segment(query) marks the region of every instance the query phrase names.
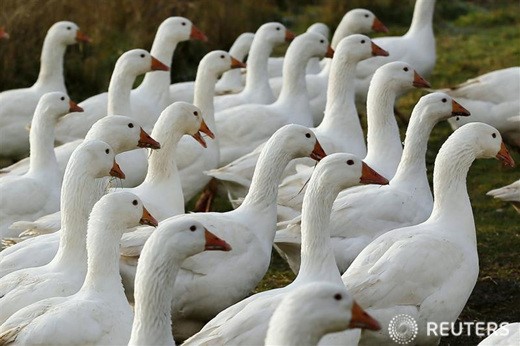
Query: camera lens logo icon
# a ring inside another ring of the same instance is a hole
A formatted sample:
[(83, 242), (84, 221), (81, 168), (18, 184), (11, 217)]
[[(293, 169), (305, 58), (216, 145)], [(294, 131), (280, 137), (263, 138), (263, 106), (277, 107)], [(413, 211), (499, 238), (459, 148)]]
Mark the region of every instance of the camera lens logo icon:
[(417, 336), (418, 332), (418, 328), (417, 323), (414, 318), (406, 314), (399, 314), (392, 318), (389, 324), (388, 329), (390, 337), (392, 340), (399, 344), (405, 345), (413, 341)]

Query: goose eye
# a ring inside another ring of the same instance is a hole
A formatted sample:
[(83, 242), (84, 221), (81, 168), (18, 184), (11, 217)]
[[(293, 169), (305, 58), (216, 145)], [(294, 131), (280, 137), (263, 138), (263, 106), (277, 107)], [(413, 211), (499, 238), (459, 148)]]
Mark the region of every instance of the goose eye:
[(403, 70), (406, 72), (409, 70), (408, 67), (404, 67)]
[(364, 44), (365, 42), (365, 40), (361, 40), (361, 43)]
[(339, 301), (340, 300), (342, 299), (342, 295), (339, 293), (338, 293), (334, 295), (334, 299)]
[(353, 165), (354, 164), (354, 160), (351, 160), (351, 159), (347, 161), (348, 166), (349, 165)]
[(69, 25), (67, 28), (67, 30), (71, 30), (72, 29)]
[(492, 136), (494, 138), (496, 138), (496, 133), (493, 133)]
[(138, 201), (137, 200), (133, 200), (132, 204), (135, 206), (138, 205)]
[(276, 30), (280, 31), (282, 29), (279, 27), (277, 27)]
[(445, 99), (444, 97), (442, 100), (443, 103), (446, 103), (447, 101), (446, 97)]
[(306, 133), (305, 135), (307, 138), (311, 138), (311, 134), (310, 133)]
[(369, 14), (365, 14), (365, 18), (369, 18)]
[(134, 126), (134, 124), (133, 123), (129, 123), (128, 126), (129, 128), (133, 128)]
[(108, 148), (105, 150), (106, 154), (109, 154), (110, 152), (110, 150)]
[(145, 57), (145, 54), (141, 54), (140, 57), (143, 58)]
[(63, 101), (65, 100), (65, 97), (62, 96), (60, 99)]
[(460, 119), (460, 117), (456, 117), (456, 121), (459, 121)]
[(198, 113), (199, 112), (195, 111), (192, 113), (196, 116), (198, 116)]
[(223, 59), (226, 57), (223, 55), (221, 55), (220, 58)]
[(180, 23), (184, 26), (186, 25), (186, 22), (184, 22)]
[(323, 38), (321, 41), (320, 39), (320, 43), (324, 43), (324, 42)]
[(196, 232), (197, 227), (194, 225), (193, 224), (190, 228), (190, 231), (194, 232), (195, 230)]

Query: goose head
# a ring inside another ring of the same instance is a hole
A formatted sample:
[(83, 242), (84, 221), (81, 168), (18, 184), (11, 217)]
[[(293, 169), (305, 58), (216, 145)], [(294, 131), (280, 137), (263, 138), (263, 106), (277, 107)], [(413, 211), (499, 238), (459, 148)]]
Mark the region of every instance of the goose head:
[(154, 128), (153, 135), (161, 141), (165, 141), (172, 136), (170, 136), (170, 132), (174, 129), (188, 135), (190, 135), (204, 147), (206, 148), (207, 144), (202, 135), (202, 132), (214, 140), (214, 135), (203, 119), (201, 110), (192, 104), (185, 102), (176, 102), (166, 108), (161, 114)]
[(132, 118), (121, 115), (111, 115), (103, 118), (94, 123), (84, 139), (96, 139), (104, 141), (110, 145), (117, 154), (127, 151), (141, 148), (160, 149), (160, 144), (147, 134), (138, 122)]
[(228, 52), (220, 50), (216, 50), (209, 53), (205, 55), (199, 64), (199, 68), (214, 74), (215, 76), (219, 76), (230, 69), (246, 67), (246, 65), (240, 61), (231, 56)]
[(324, 57), (332, 58), (334, 54), (334, 50), (329, 46), (329, 42), (327, 38), (320, 34), (312, 32), (306, 32), (296, 37), (289, 48), (295, 49), (295, 47), (301, 47), (302, 52), (300, 54), (303, 59), (307, 60), (313, 57), (323, 58)]
[(358, 8), (360, 9), (354, 9), (347, 12), (340, 23), (338, 27), (342, 25), (343, 22), (348, 23), (351, 32), (362, 33), (366, 34), (372, 32), (383, 32), (385, 33), (389, 31), (384, 24), (369, 10)]
[[(118, 178), (123, 179), (126, 177), (115, 160), (115, 152), (110, 145), (100, 140), (86, 140), (73, 152), (74, 160), (82, 162), (86, 173), (95, 178), (101, 178), (109, 175)], [(72, 155), (69, 162), (73, 160)]]
[[(266, 344), (276, 341), (270, 337), (276, 337), (271, 332), (281, 333), (286, 332), (304, 333), (311, 337), (305, 340), (319, 340), (323, 335), (340, 331), (351, 328), (359, 328), (371, 330), (377, 330), (381, 328), (379, 323), (362, 309), (353, 299), (344, 287), (327, 282), (315, 282), (303, 286), (293, 291), (284, 298), (274, 313), (269, 324), (269, 330)], [(295, 322), (299, 325), (294, 326)]]
[(422, 109), (423, 111), (419, 113), (421, 117), (427, 117), (436, 123), (454, 116), (458, 117), (461, 116), (469, 116), (470, 112), (463, 107), (448, 95), (440, 92), (437, 92), (423, 96), (416, 105), (417, 109)]
[(319, 174), (324, 180), (324, 184), (337, 186), (342, 190), (355, 185), (361, 184), (374, 184), (387, 185), (389, 181), (374, 170), (359, 158), (353, 154), (343, 153), (336, 153), (326, 157), (319, 162), (313, 174)]
[(66, 45), (71, 45), (80, 42), (91, 42), (90, 38), (79, 30), (79, 27), (75, 23), (68, 21), (61, 21), (52, 25), (48, 31), (47, 35), (53, 39)]
[(372, 81), (379, 80), (384, 80), (386, 87), (397, 91), (403, 93), (415, 87), (418, 88), (429, 88), (430, 84), (416, 72), (414, 68), (409, 64), (404, 62), (396, 61), (384, 65), (375, 71)]
[(210, 251), (214, 250), (223, 251), (231, 251), (232, 249), (229, 244), (212, 233), (208, 230), (200, 223), (188, 217), (181, 216), (168, 219), (162, 222), (156, 230), (157, 236), (160, 236), (162, 240), (162, 246), (167, 249), (166, 253), (172, 254), (185, 258), (192, 256), (203, 251)]
[(476, 158), (498, 158), (503, 164), (512, 167), (516, 166), (502, 139), (500, 132), (493, 127), (484, 123), (476, 122), (463, 125), (456, 131), (464, 134), (459, 134), (459, 135), (474, 143)]
[(355, 34), (346, 37), (340, 41), (340, 42), (337, 46), (334, 54), (336, 58), (340, 58), (347, 59), (355, 61), (361, 61), (369, 58), (375, 56), (388, 56), (388, 52), (383, 49), (377, 45), (368, 37), (364, 35), (359, 34)]
[(111, 225), (127, 232), (136, 230), (133, 228), (139, 225), (147, 225), (156, 227), (158, 224), (157, 220), (150, 214), (138, 196), (130, 192), (124, 191), (116, 191), (102, 197), (95, 205), (92, 212), (91, 217), (97, 217), (102, 218), (106, 216), (108, 222), (108, 218)]
[(66, 93), (60, 92), (50, 92), (43, 95), (40, 99), (38, 104), (38, 108), (44, 111), (51, 116), (53, 121), (57, 121), (61, 117), (71, 112), (83, 112), (83, 109), (77, 105), (74, 101), (72, 101)]
[(291, 158), (304, 157), (310, 157), (315, 160), (319, 161), (324, 158), (326, 154), (320, 144), (314, 133), (308, 128), (304, 126), (293, 124), (289, 124), (281, 128), (273, 135), (269, 141), (272, 143), (277, 142), (280, 148), (286, 152)]
[(285, 42), (289, 42), (293, 40), (295, 36), (294, 33), (289, 30), (283, 25), (277, 22), (272, 22), (264, 24), (256, 31), (255, 36), (270, 43), (274, 46), (279, 45)]
[(158, 70), (165, 71), (169, 71), (169, 67), (164, 64), (154, 57), (147, 51), (143, 49), (133, 49), (122, 54), (117, 61), (115, 69), (123, 69), (128, 73), (136, 76), (148, 72)]
[(194, 25), (189, 19), (182, 17), (170, 17), (163, 21), (159, 27), (158, 32), (165, 35), (166, 39), (174, 41), (186, 41), (191, 39), (205, 42), (209, 41), (205, 34)]
[(308, 27), (309, 28), (305, 31), (314, 33), (319, 34), (327, 38), (329, 37), (330, 33), (329, 27), (325, 24), (320, 22), (317, 22)]

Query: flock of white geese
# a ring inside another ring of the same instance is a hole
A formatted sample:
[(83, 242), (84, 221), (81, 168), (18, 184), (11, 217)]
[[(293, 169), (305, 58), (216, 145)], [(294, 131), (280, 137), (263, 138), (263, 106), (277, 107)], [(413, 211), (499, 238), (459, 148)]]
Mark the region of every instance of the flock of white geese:
[[(319, 22), (297, 36), (280, 23), (265, 23), (254, 33), (241, 33), (229, 51), (211, 51), (200, 61), (195, 82), (171, 84), (169, 68), (177, 44), (191, 39), (206, 41), (208, 37), (187, 18), (171, 16), (160, 24), (150, 52), (135, 48), (119, 56), (107, 91), (75, 104), (67, 94), (62, 70), (66, 46), (91, 40), (73, 22), (61, 21), (49, 28), (43, 45), (39, 77), (33, 87), (0, 92), (0, 155), (18, 161), (0, 172), (0, 234), (7, 248), (0, 252), (0, 345), (14, 344), (91, 345), (171, 345), (183, 341), (185, 345), (380, 345), (392, 343), (387, 326), (393, 317), (403, 313), (417, 320), (418, 333), (412, 344), (438, 344), (439, 337), (426, 334), (426, 322), (455, 322), (474, 288), (479, 270), (475, 226), (465, 178), (475, 158), (497, 158), (507, 165), (515, 165), (502, 140), (520, 147), (520, 66), (491, 72), (452, 88), (424, 95), (413, 108), (403, 147), (394, 113), (396, 98), (414, 88), (430, 88), (427, 78), (435, 67), (436, 53), (432, 24), (435, 0), (417, 0), (410, 29), (404, 36), (371, 39), (363, 34), (388, 31), (385, 26), (369, 9), (354, 9), (345, 14), (329, 45), (329, 27)], [(298, 276), (289, 286), (250, 295), (269, 268), (273, 245)], [(429, 136), (435, 124), (447, 119), (455, 130), (436, 155), (432, 192), (428, 183), (425, 158)], [(224, 213), (211, 212), (185, 213), (185, 202), (203, 191), (197, 207), (208, 211), (215, 193), (229, 197), (235, 209)], [(520, 332), (517, 324), (509, 324), (509, 333), (493, 334), (481, 344), (517, 343)], [(520, 205), (520, 181), (489, 194)], [(356, 106), (366, 103), (368, 131), (365, 141)], [(270, 58), (273, 48), (290, 41), (284, 58)], [(132, 90), (136, 77), (145, 73), (144, 82)], [(16, 36), (0, 43), (16, 44)], [(402, 325), (400, 333), (413, 333)], [(0, 39), (9, 38), (1, 28)]]

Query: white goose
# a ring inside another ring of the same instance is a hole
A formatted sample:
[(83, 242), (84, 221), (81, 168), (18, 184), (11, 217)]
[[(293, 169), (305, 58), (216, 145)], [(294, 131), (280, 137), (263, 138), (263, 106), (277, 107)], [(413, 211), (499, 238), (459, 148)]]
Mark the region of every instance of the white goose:
[[(313, 130), (321, 143), (325, 143), (324, 148), (327, 153), (344, 152), (349, 152), (361, 157), (366, 156), (366, 147), (354, 100), (355, 88), (348, 82), (353, 79), (357, 62), (375, 55), (384, 54), (383, 50), (372, 44), (370, 39), (363, 35), (352, 35), (342, 41), (337, 47), (332, 62), (332, 69), (328, 87), (328, 100), (324, 118), (321, 124)], [(235, 199), (244, 197), (249, 187), (254, 169), (263, 145), (259, 145), (252, 153), (243, 156), (223, 167), (207, 172), (212, 176), (223, 182), (231, 199)], [(301, 183), (297, 184), (290, 183), (295, 177), (285, 179), (279, 190), (279, 200), (294, 199), (312, 173), (311, 169), (305, 171), (305, 176), (300, 179)], [(309, 161), (300, 159), (300, 163)], [(295, 198), (304, 199), (300, 195)], [(287, 216), (283, 219), (292, 219)]]
[(518, 97), (520, 93), (520, 67), (512, 67), (487, 73), (483, 75), (469, 80), (461, 84), (451, 88), (441, 90), (448, 94), (458, 98), (462, 104), (472, 112), (472, 116), (469, 120), (460, 118), (450, 119), (450, 125), (455, 129), (469, 122), (484, 122), (496, 128), (500, 131), (503, 138), (510, 144), (520, 149), (520, 101)]
[[(426, 221), (418, 225), (392, 230), (377, 238), (362, 251), (342, 277), (347, 289), (360, 304), (383, 325), (387, 325), (394, 316), (405, 313), (417, 322), (418, 332), (413, 344), (438, 344), (440, 337), (426, 334), (426, 322), (455, 322), (466, 303), (475, 285), (479, 270), (475, 224), (466, 185), (467, 173), (474, 159), (496, 157), (511, 166), (515, 164), (503, 143), (499, 132), (488, 124), (472, 123), (459, 128), (448, 138), (439, 151), (435, 163), (433, 183), (434, 187), (434, 204), (432, 213)], [(386, 328), (376, 333), (362, 333), (360, 343), (385, 344), (391, 341)], [(335, 343), (350, 344), (353, 337), (360, 337), (350, 332), (336, 335)], [(404, 326), (404, 330), (400, 330), (405, 336), (412, 331)], [(323, 344), (334, 342), (326, 337)]]
[(173, 294), (173, 284), (183, 262), (189, 257), (204, 251), (218, 250), (223, 251), (230, 251), (232, 247), (223, 240), (218, 238), (198, 222), (188, 218), (180, 220), (173, 219), (162, 222), (159, 227), (155, 230), (143, 249), (137, 270), (135, 313), (129, 345), (175, 345), (171, 330), (171, 301)]
[(305, 69), (310, 58), (327, 56), (332, 57), (333, 52), (328, 44), (328, 40), (319, 34), (311, 33), (304, 33), (294, 39), (288, 49), (284, 63), (284, 83), (283, 90), (276, 102), (269, 105), (248, 104), (235, 107), (216, 113), (216, 122), (220, 137), (220, 165), (226, 164), (251, 151), (266, 140), (281, 127), (287, 124), (294, 123), (308, 126), (312, 126), (312, 116), (309, 110), (309, 101), (305, 81)]
[(180, 177), (177, 167), (175, 155), (178, 142), (185, 134), (190, 135), (206, 148), (206, 143), (200, 132), (204, 133), (211, 138), (215, 137), (204, 121), (200, 109), (188, 103), (182, 102), (176, 102), (165, 109), (161, 114), (151, 135), (161, 143), (161, 149), (150, 152), (148, 160), (148, 171), (144, 182), (138, 186), (127, 190), (137, 195), (148, 207), (157, 220), (161, 221), (169, 217), (184, 213), (184, 201)]
[(374, 42), (387, 50), (390, 54), (386, 57), (381, 57), (365, 61), (358, 65), (356, 73), (356, 98), (359, 102), (364, 104), (367, 98), (370, 81), (378, 68), (392, 61), (404, 61), (415, 67), (418, 73), (426, 77), (430, 75), (435, 65), (436, 59), (436, 55), (435, 40), (432, 25), (435, 4), (436, 0), (416, 0), (412, 21), (408, 31), (404, 36), (384, 37), (374, 39)]
[[(369, 92), (367, 106), (367, 121), (368, 125), (367, 142), (367, 153), (364, 161), (388, 179), (393, 178), (400, 160), (403, 149), (398, 126), (394, 114), (394, 105), (397, 96), (415, 87), (428, 87), (429, 85), (410, 65), (402, 62), (392, 62), (380, 68), (374, 75)], [(297, 216), (301, 209), (303, 198), (300, 192), (304, 190), (305, 184), (312, 172), (312, 167), (299, 166), (297, 172), (294, 176), (286, 178), (281, 184), (279, 196), (279, 214), (280, 222)]]
[[(434, 126), (440, 121), (445, 120), (452, 116), (465, 116), (470, 114), (466, 110), (444, 93), (434, 93), (421, 98), (413, 110), (407, 130), (404, 145), (404, 152), (395, 175), (387, 186), (363, 186), (346, 190), (340, 193), (333, 206), (330, 221), (329, 230), (331, 234), (331, 244), (339, 270), (343, 273), (365, 246), (382, 234), (390, 230), (420, 223), (429, 217), (433, 205), (433, 201), (426, 173), (426, 153), (429, 136)], [(299, 265), (300, 231), (300, 225), (296, 223), (277, 233), (275, 240), (276, 248), (283, 252), (293, 271), (298, 272)]]
[[(197, 220), (210, 229), (218, 236), (227, 240), (234, 249), (228, 253), (202, 253), (185, 261), (175, 283), (175, 291), (172, 309), (176, 337), (183, 339), (199, 330), (206, 322), (222, 310), (248, 295), (264, 275), (269, 265), (274, 234), (276, 230), (276, 202), (277, 187), (283, 171), (288, 162), (295, 157), (310, 156), (318, 160), (325, 155), (314, 135), (309, 129), (298, 125), (287, 125), (274, 134), (266, 146), (260, 158), (250, 191), (243, 204), (235, 210), (224, 213), (200, 213), (176, 216), (175, 219), (189, 218)], [(129, 277), (123, 279), (133, 285), (135, 273)], [(227, 289), (213, 289), (216, 287), (227, 287)], [(123, 247), (122, 254), (126, 253)]]
[(115, 153), (109, 145), (101, 141), (96, 140), (85, 142), (74, 152), (68, 165), (64, 179), (61, 197), (61, 209), (63, 213), (63, 227), (58, 251), (51, 262), (41, 267), (22, 269), (0, 278), (0, 323), (4, 322), (8, 317), (20, 309), (32, 303), (49, 297), (70, 295), (77, 291), (85, 278), (86, 269), (86, 235), (87, 229), (86, 224), (91, 207), (87, 209), (79, 207), (83, 204), (93, 204), (100, 198), (94, 193), (99, 183), (97, 179), (109, 175), (124, 178), (124, 174), (120, 170), (115, 160)]
[(293, 40), (295, 35), (281, 24), (276, 22), (263, 24), (256, 32), (249, 53), (247, 63), (247, 70), (245, 86), (244, 90), (237, 94), (217, 96), (214, 101), (216, 112), (240, 105), (247, 104), (272, 104), (276, 99), (270, 87), (268, 75), (268, 63), (269, 57), (275, 47), (285, 42), (289, 42)]
[(490, 335), (478, 344), (478, 346), (509, 346), (517, 344), (520, 340), (520, 322), (510, 323), (501, 327), (495, 331)]
[(54, 152), (54, 128), (59, 118), (70, 111), (82, 112), (82, 111), (64, 92), (51, 92), (43, 95), (37, 105), (31, 125), (30, 136), (30, 160), (28, 172), (21, 176), (0, 176), (0, 237), (13, 236), (20, 232), (8, 228), (13, 222), (21, 220), (28, 220), (32, 221), (46, 214), (55, 212), (59, 209), (60, 197), (59, 198), (62, 178)]
[[(242, 79), (242, 71), (239, 69), (234, 69), (224, 73), (215, 86), (215, 94), (217, 95), (232, 94), (237, 93), (243, 90), (244, 86)], [(254, 38), (254, 33), (246, 32), (239, 35), (229, 50), (229, 54), (241, 62), (245, 62), (245, 59), (249, 52)]]
[(304, 345), (315, 346), (325, 334), (342, 331), (348, 328), (368, 328), (375, 330), (380, 328), (379, 324), (359, 306), (342, 286), (323, 281), (306, 284), (290, 293), (281, 301), (270, 319), (265, 342), (266, 346), (282, 345), (287, 346), (299, 346)]
[[(275, 309), (286, 295), (303, 285), (318, 281), (325, 281), (337, 285), (341, 285), (341, 279), (331, 251), (327, 225), (333, 201), (339, 192), (344, 188), (358, 184), (366, 179), (373, 181), (386, 182), (383, 178), (352, 154), (339, 153), (331, 155), (325, 158), (318, 164), (310, 181), (308, 190), (305, 196), (303, 215), (303, 227), (302, 268), (297, 277), (291, 284), (283, 288), (262, 292), (241, 301), (223, 311), (214, 318), (198, 333), (186, 341), (184, 345), (262, 345), (266, 336), (269, 320)], [(235, 243), (230, 242), (235, 250)]]
[(0, 156), (21, 159), (29, 154), (29, 135), (25, 127), (30, 123), (40, 97), (47, 92), (56, 91), (66, 93), (63, 72), (63, 59), (67, 46), (81, 41), (90, 42), (89, 38), (81, 32), (75, 23), (64, 21), (54, 24), (48, 31), (43, 44), (39, 76), (35, 84), (29, 88), (8, 90), (0, 93)]
[(133, 315), (132, 309), (125, 297), (118, 270), (119, 242), (124, 232), (140, 223), (144, 223), (157, 226), (157, 222), (147, 211), (138, 197), (128, 192), (117, 192), (102, 197), (93, 208), (89, 220), (86, 238), (88, 257), (88, 270), (83, 271), (84, 278), (74, 292), (66, 292), (67, 297), (59, 296), (39, 301), (20, 310), (0, 327), (0, 343), (31, 344), (115, 344), (127, 344), (129, 339)]
[[(388, 30), (384, 25), (371, 11), (364, 9), (354, 9), (346, 13), (335, 32), (331, 42), (331, 47), (335, 50), (340, 41), (345, 37), (354, 34), (366, 34), (373, 31), (380, 32), (387, 32)], [(323, 67), (320, 73), (316, 74), (311, 74), (306, 77), (307, 84), (314, 125), (318, 125), (321, 122), (326, 105), (327, 95), (327, 88), (331, 65), (330, 59), (325, 59), (322, 63)], [(281, 79), (270, 79), (275, 95), (278, 95), (281, 85)], [(382, 48), (385, 48), (383, 44)]]
[[(140, 147), (149, 147), (158, 148), (159, 144), (146, 134), (136, 122), (130, 118), (125, 116), (111, 116), (106, 117), (95, 123), (87, 135), (86, 140), (102, 140), (108, 144), (113, 148), (115, 153), (118, 153)], [(0, 252), (0, 278), (14, 271), (25, 268), (45, 265), (50, 262), (55, 255), (59, 245), (61, 231), (56, 233), (33, 238), (27, 240), (12, 246)], [(18, 229), (32, 229), (37, 233), (39, 228), (47, 229), (53, 225), (60, 225), (60, 213), (53, 214), (53, 222), (50, 216), (47, 220), (41, 222), (38, 220), (33, 223), (23, 223), (17, 226)], [(80, 208), (76, 212), (88, 215), (93, 205), (105, 192), (110, 183), (107, 177), (97, 183), (96, 188), (91, 191), (98, 196), (91, 204), (87, 203), (81, 204)]]
[(510, 202), (516, 210), (516, 211), (520, 213), (520, 179), (506, 186), (500, 188), (494, 189), (488, 192), (487, 191), (487, 195), (492, 196), (503, 201)]
[[(84, 110), (84, 114), (80, 117), (73, 113), (67, 115), (59, 122), (56, 131), (56, 138), (58, 142), (65, 143), (85, 138), (86, 134), (95, 122), (108, 115), (125, 115), (133, 118), (137, 117), (137, 113), (133, 109), (131, 99), (131, 90), (137, 76), (150, 71), (160, 70), (169, 71), (168, 67), (152, 56), (146, 50), (140, 49), (135, 49), (122, 54), (117, 61), (111, 77), (108, 93), (99, 94), (84, 101), (79, 104)], [(99, 102), (108, 99), (108, 106), (104, 109), (100, 111), (98, 106)]]

